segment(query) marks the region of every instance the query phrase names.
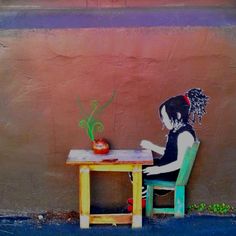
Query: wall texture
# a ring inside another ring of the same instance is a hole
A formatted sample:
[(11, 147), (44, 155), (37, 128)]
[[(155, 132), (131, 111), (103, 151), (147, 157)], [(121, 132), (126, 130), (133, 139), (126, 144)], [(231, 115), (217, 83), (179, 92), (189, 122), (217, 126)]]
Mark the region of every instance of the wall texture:
[[(202, 125), (196, 125), (197, 133), (202, 143), (188, 187), (188, 203), (195, 203), (203, 201), (207, 203), (224, 202), (235, 205), (235, 176), (236, 132), (235, 120), (236, 110), (235, 106), (236, 92), (236, 27), (232, 21), (235, 17), (231, 9), (229, 19), (225, 10), (224, 22), (217, 25), (200, 25), (189, 26), (192, 18), (186, 19), (186, 25), (176, 26), (159, 24), (147, 27), (102, 27), (84, 27), (56, 29), (50, 28), (45, 21), (46, 27), (24, 28), (17, 28), (17, 21), (13, 21), (15, 26), (8, 29), (1, 23), (0, 40), (0, 208), (0, 213), (42, 212), (48, 210), (66, 211), (77, 209), (77, 184), (76, 179), (78, 175), (76, 168), (66, 166), (65, 163), (69, 150), (73, 148), (90, 148), (90, 143), (83, 130), (76, 126), (80, 117), (77, 101), (78, 95), (87, 108), (91, 99), (97, 99), (101, 102), (106, 101), (116, 89), (117, 95), (114, 101), (101, 116), (105, 126), (103, 136), (110, 140), (114, 149), (138, 148), (141, 139), (146, 139), (164, 145), (166, 130), (163, 130), (157, 114), (157, 106), (168, 97), (183, 93), (191, 87), (202, 87), (211, 98), (207, 110), (207, 115), (203, 118)], [(131, 196), (131, 187), (127, 174), (117, 174), (92, 173), (92, 205), (110, 208), (125, 206), (127, 198)], [(1, 17), (1, 22), (10, 22), (13, 16), (11, 12), (5, 12)], [(33, 13), (25, 13), (19, 19)]]
[(19, 9), (23, 8), (34, 9), (40, 9), (38, 8), (48, 9), (77, 8), (85, 9), (98, 8), (131, 8), (133, 7), (137, 8), (142, 7), (149, 7), (172, 6), (225, 6), (230, 7), (236, 5), (236, 2), (233, 0), (69, 0), (71, 1), (65, 0), (55, 0), (51, 1), (47, 0), (0, 0), (0, 9)]

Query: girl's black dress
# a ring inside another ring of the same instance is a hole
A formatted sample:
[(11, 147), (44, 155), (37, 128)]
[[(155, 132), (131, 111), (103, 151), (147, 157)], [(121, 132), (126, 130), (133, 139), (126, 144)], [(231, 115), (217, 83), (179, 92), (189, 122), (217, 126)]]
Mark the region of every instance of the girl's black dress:
[[(154, 156), (154, 166), (161, 166), (169, 164), (177, 160), (178, 150), (177, 142), (178, 140), (178, 136), (182, 133), (186, 131), (190, 132), (194, 138), (194, 140), (196, 140), (196, 136), (194, 131), (191, 125), (190, 124), (186, 124), (177, 130), (176, 131), (173, 129), (169, 131), (166, 147), (164, 154), (161, 158), (155, 158)], [(174, 171), (165, 173), (150, 175), (143, 173), (143, 180), (146, 179), (164, 180), (169, 181), (176, 181), (177, 178), (179, 173), (179, 169)], [(146, 185), (145, 187), (143, 183), (143, 195), (146, 191)], [(159, 191), (160, 195), (162, 193), (166, 193), (166, 191)], [(147, 166), (142, 167), (146, 169)]]

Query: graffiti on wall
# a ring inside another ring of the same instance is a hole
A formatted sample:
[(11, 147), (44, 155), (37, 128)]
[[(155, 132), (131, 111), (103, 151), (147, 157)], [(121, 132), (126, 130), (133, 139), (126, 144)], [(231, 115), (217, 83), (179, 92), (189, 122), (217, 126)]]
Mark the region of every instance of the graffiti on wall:
[[(150, 150), (154, 153), (160, 155), (154, 159), (154, 165), (150, 167), (143, 167), (143, 179), (154, 179), (172, 181), (176, 181), (187, 148), (192, 146), (197, 139), (197, 137), (193, 126), (195, 122), (201, 123), (203, 115), (207, 112), (205, 109), (209, 99), (209, 97), (205, 95), (202, 89), (198, 88), (193, 88), (186, 92), (185, 95), (179, 95), (168, 99), (161, 104), (159, 108), (159, 113), (160, 119), (163, 125), (168, 131), (166, 146), (162, 147), (147, 140), (141, 140), (140, 146), (145, 149)], [(142, 196), (144, 200), (146, 196), (146, 187), (143, 183), (142, 192)], [(162, 195), (167, 193), (170, 191), (162, 190), (155, 190), (157, 194)]]

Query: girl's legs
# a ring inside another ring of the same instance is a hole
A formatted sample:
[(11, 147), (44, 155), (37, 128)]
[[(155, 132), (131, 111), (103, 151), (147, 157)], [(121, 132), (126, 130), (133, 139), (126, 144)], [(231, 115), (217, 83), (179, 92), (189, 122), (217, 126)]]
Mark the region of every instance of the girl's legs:
[[(145, 178), (146, 179), (155, 180), (172, 181), (176, 181), (176, 180), (178, 176), (179, 170), (176, 170), (176, 171), (154, 175), (148, 175), (144, 173), (143, 172), (142, 185), (142, 198), (146, 198), (146, 195), (147, 187), (144, 183)], [(169, 190), (155, 190), (155, 194), (160, 195), (164, 195), (170, 192)], [(132, 183), (132, 174), (130, 171), (129, 175), (131, 183)], [(143, 169), (147, 167), (145, 166), (144, 166)]]
[[(176, 181), (177, 178), (179, 173), (179, 170), (176, 170), (176, 171), (165, 173), (154, 175), (148, 175), (144, 176), (143, 174), (143, 177), (145, 179), (155, 180), (172, 181)], [(172, 191), (170, 190), (154, 190), (154, 194), (156, 194), (162, 196), (167, 194), (168, 193)]]

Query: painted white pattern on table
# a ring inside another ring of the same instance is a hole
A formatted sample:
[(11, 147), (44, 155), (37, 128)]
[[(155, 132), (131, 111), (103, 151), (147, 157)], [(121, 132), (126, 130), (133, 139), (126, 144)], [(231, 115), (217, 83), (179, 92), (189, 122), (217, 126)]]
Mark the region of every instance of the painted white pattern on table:
[(91, 162), (101, 162), (105, 161), (114, 160), (114, 162), (121, 162), (123, 163), (128, 162), (126, 163), (133, 162), (138, 162), (149, 161), (153, 159), (152, 154), (150, 150), (112, 150), (107, 154), (103, 155), (99, 154), (94, 154), (92, 150), (71, 150), (68, 157), (67, 161), (68, 165), (70, 163), (77, 163), (75, 162), (81, 163), (86, 162), (84, 163)]

